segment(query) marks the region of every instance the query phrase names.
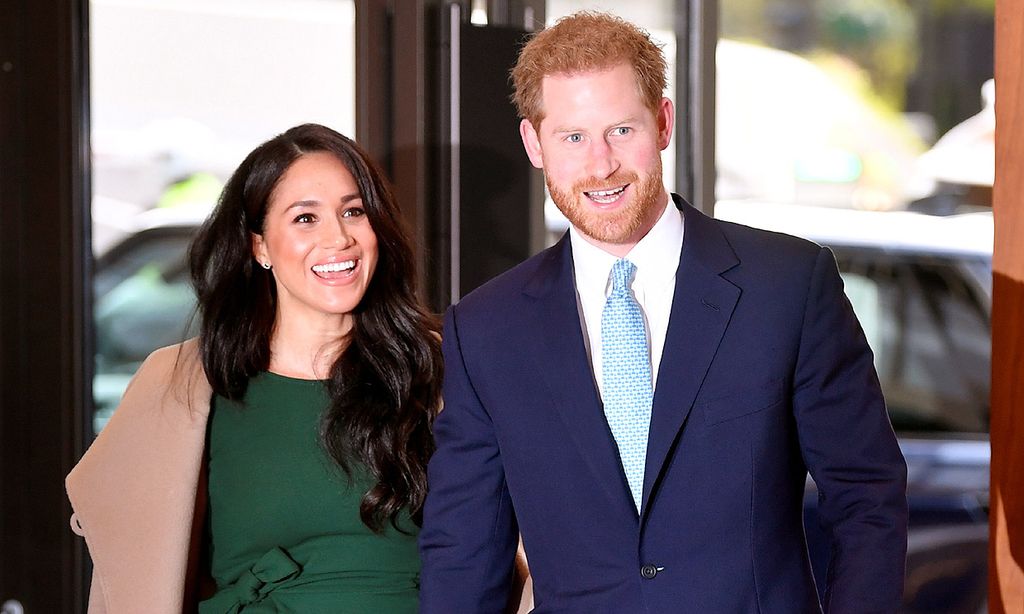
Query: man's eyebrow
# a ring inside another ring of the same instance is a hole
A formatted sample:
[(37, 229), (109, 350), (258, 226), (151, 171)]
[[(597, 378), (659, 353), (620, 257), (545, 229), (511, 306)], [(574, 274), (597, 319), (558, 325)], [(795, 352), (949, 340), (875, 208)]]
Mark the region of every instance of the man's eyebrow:
[(560, 126), (553, 128), (552, 133), (557, 134), (583, 132), (583, 130), (579, 128), (568, 126)]
[[(552, 131), (553, 134), (561, 134), (570, 133), (585, 132), (584, 129), (570, 125), (564, 126), (556, 126)], [(625, 124), (633, 124), (638, 122), (637, 116), (630, 116), (608, 124), (603, 130), (607, 130)]]

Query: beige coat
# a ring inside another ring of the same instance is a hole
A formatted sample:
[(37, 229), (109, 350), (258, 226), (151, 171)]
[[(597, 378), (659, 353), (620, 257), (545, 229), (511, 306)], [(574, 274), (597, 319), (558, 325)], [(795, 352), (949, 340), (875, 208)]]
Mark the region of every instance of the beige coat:
[(73, 509), (72, 530), (85, 537), (94, 565), (88, 613), (121, 613), (174, 614), (194, 610), (195, 587), (202, 519), (195, 511), (205, 509), (205, 486), (201, 487), (206, 425), (212, 392), (202, 370), (195, 340), (155, 351), (143, 364), (128, 387), (113, 417), (67, 478), (66, 487)]

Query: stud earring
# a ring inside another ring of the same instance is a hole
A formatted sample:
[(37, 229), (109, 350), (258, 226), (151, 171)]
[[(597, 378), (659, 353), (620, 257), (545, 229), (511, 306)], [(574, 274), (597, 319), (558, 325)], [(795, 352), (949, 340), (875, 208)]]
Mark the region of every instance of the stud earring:
[(267, 270), (270, 270), (271, 268), (271, 264), (268, 262), (263, 262), (262, 265), (263, 268)]

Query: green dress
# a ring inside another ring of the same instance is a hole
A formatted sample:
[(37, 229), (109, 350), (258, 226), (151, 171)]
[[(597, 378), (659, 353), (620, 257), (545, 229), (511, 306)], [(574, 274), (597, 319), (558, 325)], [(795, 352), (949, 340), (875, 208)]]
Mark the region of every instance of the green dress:
[(244, 404), (215, 397), (209, 426), (209, 515), (210, 566), (218, 591), (199, 605), (200, 614), (293, 612), (307, 614), (335, 613), (356, 614), (414, 614), (417, 609), (420, 564), (416, 544), (416, 527), (406, 516), (399, 524), (404, 533), (389, 525), (382, 535), (375, 534), (359, 520), (360, 499), (374, 481), (363, 467), (353, 472), (352, 480), (334, 464), (319, 443), (318, 428), (329, 398), (322, 382), (289, 378), (264, 372), (250, 381)]

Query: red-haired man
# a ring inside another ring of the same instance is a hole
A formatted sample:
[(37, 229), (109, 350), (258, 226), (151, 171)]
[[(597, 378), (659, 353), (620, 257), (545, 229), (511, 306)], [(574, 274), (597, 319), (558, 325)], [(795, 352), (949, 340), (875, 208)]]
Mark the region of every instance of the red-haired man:
[[(866, 340), (846, 298), (832, 252), (810, 242), (710, 219), (664, 188), (660, 152), (668, 146), (675, 119), (673, 104), (663, 96), (666, 67), (659, 48), (637, 27), (613, 16), (580, 12), (539, 33), (524, 47), (513, 73), (523, 144), (532, 163), (544, 171), (550, 195), (572, 225), (561, 242), (480, 288), (448, 311), (445, 324), (445, 407), (436, 424), (437, 451), (430, 465), (428, 496), (420, 542), (423, 559), (421, 611), (429, 614), (500, 612), (507, 598), (517, 537), (521, 533), (531, 568), (537, 612), (624, 613), (895, 612), (901, 598), (906, 540), (906, 467), (890, 425)], [(808, 470), (819, 486), (819, 514), (832, 541), (824, 604), (818, 600), (804, 537), (801, 504)]]

